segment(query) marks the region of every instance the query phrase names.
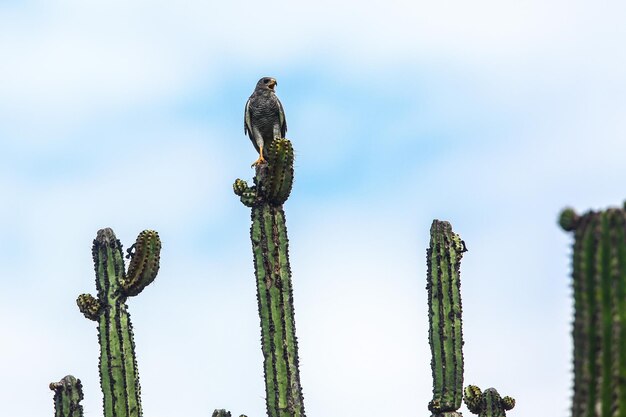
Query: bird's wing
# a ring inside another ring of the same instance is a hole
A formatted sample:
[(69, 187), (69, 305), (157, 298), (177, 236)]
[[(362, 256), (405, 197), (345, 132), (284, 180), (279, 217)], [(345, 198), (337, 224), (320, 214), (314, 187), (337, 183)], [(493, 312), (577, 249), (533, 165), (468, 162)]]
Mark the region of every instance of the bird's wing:
[(278, 98), (277, 97), (277, 101), (279, 109), (279, 120), (281, 132), (281, 136), (284, 138), (286, 134), (287, 130), (287, 126), (286, 119), (284, 111), (282, 104)]
[(245, 107), (244, 118), (244, 133), (252, 135), (252, 130), (250, 114), (249, 109), (250, 102), (250, 98), (249, 98), (246, 103)]

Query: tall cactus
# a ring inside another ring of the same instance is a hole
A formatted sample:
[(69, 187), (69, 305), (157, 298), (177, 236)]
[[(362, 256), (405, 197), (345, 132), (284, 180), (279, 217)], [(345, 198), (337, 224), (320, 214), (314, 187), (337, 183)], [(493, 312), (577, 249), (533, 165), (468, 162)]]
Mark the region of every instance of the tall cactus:
[(96, 277), (97, 297), (87, 294), (80, 295), (77, 300), (80, 311), (89, 319), (97, 321), (100, 350), (99, 370), (101, 386), (104, 396), (104, 417), (142, 417), (139, 379), (135, 354), (132, 326), (126, 303), (128, 297), (137, 295), (156, 278), (159, 267), (159, 259), (161, 244), (158, 234), (154, 231), (146, 230), (140, 233), (135, 243), (127, 252), (130, 259), (128, 271), (125, 270), (122, 246), (111, 229), (107, 228), (98, 231), (92, 250)]
[(564, 230), (574, 232), (573, 256), (573, 286), (575, 311), (573, 326), (574, 352), (574, 391), (571, 417), (626, 417), (626, 210), (613, 208), (598, 212), (590, 211), (580, 217), (570, 207), (561, 213), (559, 223)]
[(253, 249), (259, 313), (261, 322), (262, 345), (266, 391), (266, 404), (269, 417), (305, 417), (298, 365), (297, 338), (296, 340), (291, 274), (288, 255), (288, 242), (284, 211), (282, 206), (290, 194), (293, 181), (293, 147), (288, 139), (276, 139), (271, 143), (267, 165), (257, 165), (254, 186), (249, 187), (245, 181), (235, 180), (234, 193), (241, 197), (242, 203), (252, 209), (251, 237)]
[(55, 383), (50, 383), (49, 387), (54, 393), (55, 417), (83, 417), (83, 408), (80, 402), (83, 398), (83, 394), (81, 381), (73, 376), (69, 375)]
[(433, 415), (451, 417), (461, 415), (457, 411), (461, 405), (463, 395), (462, 312), (460, 289), (460, 263), (463, 253), (467, 250), (459, 235), (453, 233), (450, 223), (444, 221), (434, 220), (431, 227), (430, 247), (427, 252), (428, 271), (427, 276), (427, 286), (429, 301), (429, 339), (432, 355), (431, 365), (433, 378), (433, 397), (428, 406)]
[(510, 396), (501, 397), (499, 393), (494, 388), (490, 388), (482, 392), (477, 386), (469, 385), (465, 390), (464, 400), (468, 409), (471, 413), (476, 414), (480, 417), (506, 417), (506, 411), (513, 409), (515, 405), (515, 400)]

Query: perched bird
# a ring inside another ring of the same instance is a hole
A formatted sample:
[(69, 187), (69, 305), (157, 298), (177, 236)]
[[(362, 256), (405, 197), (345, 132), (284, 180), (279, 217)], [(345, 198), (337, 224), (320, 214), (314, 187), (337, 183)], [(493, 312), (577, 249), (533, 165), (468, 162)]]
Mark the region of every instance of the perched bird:
[(267, 156), (267, 150), (272, 142), (276, 138), (284, 138), (287, 130), (287, 126), (283, 107), (274, 90), (277, 83), (275, 79), (270, 77), (263, 77), (257, 83), (254, 91), (248, 100), (245, 107), (244, 122), (244, 131), (250, 138), (255, 148), (259, 154), (259, 158), (252, 164), (253, 166), (264, 163)]

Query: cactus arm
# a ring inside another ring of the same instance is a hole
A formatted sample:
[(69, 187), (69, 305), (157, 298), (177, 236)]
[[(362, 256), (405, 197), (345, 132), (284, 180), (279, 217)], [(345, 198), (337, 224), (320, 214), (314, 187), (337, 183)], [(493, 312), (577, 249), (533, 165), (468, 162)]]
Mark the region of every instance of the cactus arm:
[(77, 299), (77, 304), (82, 314), (87, 318), (96, 322), (102, 312), (102, 303), (91, 295), (89, 294), (81, 294)]
[(241, 202), (248, 207), (252, 207), (256, 205), (257, 201), (257, 197), (256, 186), (249, 187), (246, 181), (240, 179), (236, 179), (233, 185), (233, 190), (236, 195), (240, 197)]
[(576, 229), (580, 220), (580, 218), (572, 208), (565, 208), (561, 213), (558, 221), (560, 226), (566, 231), (572, 231)]
[(429, 320), (429, 341), (431, 346), (432, 358), (431, 365), (433, 377), (433, 398), (429, 404), (429, 408), (436, 416), (442, 413), (455, 412), (461, 405), (463, 393), (463, 377), (462, 332), (460, 286), (460, 261), (466, 249), (464, 244), (458, 235), (454, 234), (449, 223), (435, 220), (431, 227), (431, 240), (427, 255), (428, 266)]
[(70, 375), (68, 375), (58, 382), (49, 384), (50, 389), (54, 391), (55, 417), (83, 417), (83, 408), (80, 402), (83, 398), (83, 394), (81, 381)]
[(513, 409), (515, 405), (515, 401), (512, 397), (506, 396), (503, 399), (498, 392), (493, 388), (486, 389), (483, 393), (477, 386), (470, 385), (464, 389), (465, 395), (463, 399), (468, 409), (472, 414), (476, 414), (480, 417), (506, 417), (506, 411)]
[(469, 411), (474, 414), (479, 414), (483, 410), (484, 406), (484, 400), (480, 388), (474, 385), (470, 385), (464, 389), (464, 401)]
[(509, 396), (506, 396), (502, 398), (501, 403), (502, 406), (505, 411), (508, 411), (514, 408), (516, 403), (515, 399)]
[(270, 158), (271, 162), (269, 165), (269, 199), (275, 205), (282, 205), (288, 198), (292, 189), (293, 179), (293, 174), (294, 152), (290, 141), (286, 139), (278, 139), (274, 141), (270, 147)]
[(161, 242), (157, 232), (150, 230), (144, 230), (138, 236), (135, 243), (129, 250), (130, 262), (126, 276), (121, 283), (126, 296), (136, 296), (148, 285), (155, 279), (159, 269), (159, 259), (161, 247)]

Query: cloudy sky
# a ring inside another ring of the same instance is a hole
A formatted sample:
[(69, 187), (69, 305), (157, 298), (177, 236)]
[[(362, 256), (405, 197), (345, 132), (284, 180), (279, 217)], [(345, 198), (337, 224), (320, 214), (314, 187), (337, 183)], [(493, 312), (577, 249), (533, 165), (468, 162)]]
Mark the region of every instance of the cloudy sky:
[(52, 394), (46, 386), (69, 373), (83, 379), (86, 417), (102, 416), (96, 327), (77, 311), (75, 296), (95, 289), (90, 247), (98, 229), (111, 226), (127, 248), (142, 229), (157, 229), (163, 241), (161, 272), (154, 283), (130, 302), (146, 417), (209, 416), (215, 407), (259, 417), (265, 414), (261, 348), (249, 234), (249, 212), (231, 192), (234, 178), (251, 179), (255, 151), (243, 132), (243, 105), (260, 76), (276, 76), (296, 153), (296, 183), (286, 208), (290, 238), (302, 380), (308, 416), (426, 415), (432, 387), (428, 341), (425, 256), (431, 219), (449, 220), (470, 248), (462, 263), (466, 381), (518, 399), (511, 416), (569, 415), (571, 368), (569, 261), (571, 238), (555, 226), (559, 211), (568, 204), (580, 211), (622, 204), (624, 197), (626, 139), (626, 5), (617, 1), (376, 1), (259, 2), (69, 1), (5, 1), (0, 3), (0, 279), (0, 394), (3, 417), (52, 416)]

